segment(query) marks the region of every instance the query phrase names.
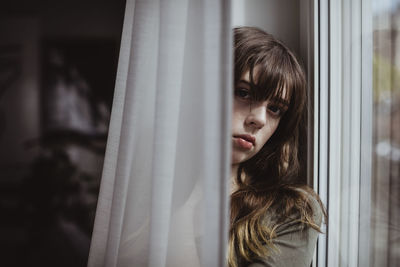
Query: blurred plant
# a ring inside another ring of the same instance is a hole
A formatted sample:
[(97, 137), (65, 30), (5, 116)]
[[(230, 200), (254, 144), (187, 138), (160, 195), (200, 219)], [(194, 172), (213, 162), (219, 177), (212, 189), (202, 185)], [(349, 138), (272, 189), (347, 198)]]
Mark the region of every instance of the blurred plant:
[(67, 221), (74, 222), (90, 237), (93, 223), (99, 186), (97, 178), (79, 170), (71, 161), (67, 153), (61, 148), (44, 148), (42, 153), (33, 163), (31, 175), (25, 179), (23, 186), (23, 204), (28, 216), (30, 227), (39, 228), (45, 228), (60, 219)]
[(391, 93), (395, 92), (399, 93), (400, 85), (400, 69), (387, 59), (374, 52), (373, 61), (373, 69), (374, 91), (374, 101), (385, 101), (386, 98), (390, 98)]

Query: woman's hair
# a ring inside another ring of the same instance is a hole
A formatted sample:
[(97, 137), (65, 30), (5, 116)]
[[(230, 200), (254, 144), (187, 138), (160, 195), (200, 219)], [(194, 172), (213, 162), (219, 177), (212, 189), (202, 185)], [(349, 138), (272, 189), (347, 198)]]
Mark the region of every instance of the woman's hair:
[(255, 156), (239, 165), (236, 181), (238, 188), (231, 196), (231, 208), (229, 253), (228, 262), (230, 266), (237, 266), (239, 262), (250, 262), (256, 259), (270, 255), (274, 247), (273, 240), (276, 228), (287, 219), (294, 216), (301, 222), (304, 228), (311, 227), (319, 231), (319, 227), (313, 218), (314, 213), (312, 201), (316, 199), (324, 210), (318, 196), (308, 187), (301, 184), (300, 168), (298, 152), (301, 121), (304, 125), (304, 117), (306, 94), (306, 81), (304, 72), (293, 53), (281, 42), (277, 40), (271, 35), (257, 28), (251, 27), (234, 28), (234, 71), (235, 86), (245, 72), (250, 71), (251, 97), (252, 101), (262, 101), (276, 98), (286, 100), (289, 104), (288, 109), (282, 116), (275, 132), (267, 142)]

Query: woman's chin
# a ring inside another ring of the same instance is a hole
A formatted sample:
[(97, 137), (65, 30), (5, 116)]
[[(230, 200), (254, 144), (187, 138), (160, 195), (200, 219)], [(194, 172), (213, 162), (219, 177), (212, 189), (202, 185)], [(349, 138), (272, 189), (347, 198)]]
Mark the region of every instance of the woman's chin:
[(241, 163), (249, 159), (250, 157), (250, 155), (245, 154), (247, 153), (239, 152), (232, 152), (231, 163), (232, 165), (236, 165)]

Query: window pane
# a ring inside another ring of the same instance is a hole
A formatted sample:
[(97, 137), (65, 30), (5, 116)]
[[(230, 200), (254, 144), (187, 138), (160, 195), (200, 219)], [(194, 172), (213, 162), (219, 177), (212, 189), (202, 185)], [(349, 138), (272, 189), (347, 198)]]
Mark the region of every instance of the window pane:
[(372, 177), (372, 188), (371, 249), (371, 266), (400, 266), (400, 229), (399, 225), (400, 213), (399, 207), (400, 201), (399, 187), (400, 183), (399, 177), (400, 165), (400, 133), (399, 129), (400, 117), (400, 37), (399, 33), (400, 25), (400, 0), (394, 0), (373, 0), (373, 73), (374, 107), (374, 150), (373, 157), (374, 171)]

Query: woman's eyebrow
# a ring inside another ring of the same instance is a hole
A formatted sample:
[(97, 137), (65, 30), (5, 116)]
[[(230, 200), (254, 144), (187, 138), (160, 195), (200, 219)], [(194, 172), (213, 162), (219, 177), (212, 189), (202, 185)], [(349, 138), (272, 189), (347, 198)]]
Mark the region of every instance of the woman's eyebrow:
[(245, 80), (239, 80), (238, 83), (243, 83), (249, 86), (251, 86), (251, 83)]
[(273, 98), (272, 101), (276, 103), (286, 107), (287, 109), (289, 106), (289, 102), (287, 100), (277, 97)]
[[(281, 105), (287, 109), (289, 106), (289, 102), (286, 100), (282, 98), (278, 97), (273, 97), (272, 100), (274, 102), (280, 105)], [(245, 85), (250, 87), (252, 86), (250, 82), (242, 79), (238, 81), (237, 84), (241, 84), (241, 83), (245, 84)]]

